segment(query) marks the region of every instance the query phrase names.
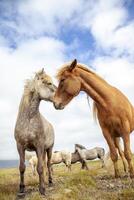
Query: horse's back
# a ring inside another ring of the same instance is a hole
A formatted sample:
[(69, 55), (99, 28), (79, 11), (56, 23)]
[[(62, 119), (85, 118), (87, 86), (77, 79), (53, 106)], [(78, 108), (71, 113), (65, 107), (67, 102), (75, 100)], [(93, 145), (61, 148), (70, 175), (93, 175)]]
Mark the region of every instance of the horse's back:
[(85, 151), (86, 159), (89, 160), (87, 159), (92, 160), (96, 158), (97, 158), (97, 152), (95, 148), (93, 149), (87, 150)]
[(52, 159), (51, 160), (52, 164), (57, 164), (62, 162), (62, 156), (60, 151), (56, 151), (58, 152), (53, 152), (52, 155)]
[(64, 160), (69, 159), (71, 160), (71, 152), (70, 152), (66, 150), (62, 150), (61, 153), (62, 153), (62, 157)]

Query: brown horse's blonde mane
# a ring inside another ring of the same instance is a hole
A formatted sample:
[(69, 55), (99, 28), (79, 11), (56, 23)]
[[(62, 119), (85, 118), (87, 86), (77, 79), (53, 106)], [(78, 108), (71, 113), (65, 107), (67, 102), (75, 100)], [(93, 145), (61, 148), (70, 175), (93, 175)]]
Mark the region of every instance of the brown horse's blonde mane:
[(60, 80), (62, 79), (64, 72), (69, 70), (69, 66), (65, 66), (60, 69), (58, 71), (56, 75), (57, 80), (61, 81)]
[[(78, 63), (76, 67), (77, 68), (81, 69), (89, 73), (93, 74), (100, 80), (106, 83), (107, 82), (93, 71), (88, 68), (86, 68), (88, 67), (83, 65), (83, 64)], [(65, 72), (65, 71), (69, 71), (70, 65), (70, 63), (65, 64), (61, 69), (60, 68), (56, 76), (56, 78), (60, 81), (62, 79)]]
[[(70, 65), (70, 63), (65, 64), (61, 69), (60, 68), (56, 76), (57, 79), (60, 80), (61, 80), (63, 75), (65, 71), (69, 71)], [(94, 74), (94, 72), (90, 70), (83, 66), (81, 65), (83, 64), (77, 64), (77, 68), (83, 69), (83, 70)]]

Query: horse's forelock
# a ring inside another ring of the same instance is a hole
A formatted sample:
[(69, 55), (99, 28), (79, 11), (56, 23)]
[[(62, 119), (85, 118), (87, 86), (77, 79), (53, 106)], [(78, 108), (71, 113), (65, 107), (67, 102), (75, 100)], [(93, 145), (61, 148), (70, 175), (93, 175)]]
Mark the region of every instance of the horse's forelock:
[(58, 71), (56, 75), (57, 80), (60, 81), (62, 79), (65, 72), (65, 71), (69, 71), (69, 66), (65, 66), (60, 69)]

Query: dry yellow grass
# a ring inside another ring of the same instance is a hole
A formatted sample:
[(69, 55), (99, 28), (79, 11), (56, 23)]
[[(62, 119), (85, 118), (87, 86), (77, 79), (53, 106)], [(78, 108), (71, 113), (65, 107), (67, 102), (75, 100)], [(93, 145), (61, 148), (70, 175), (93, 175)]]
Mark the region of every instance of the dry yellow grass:
[[(123, 177), (121, 179), (115, 180), (113, 177), (113, 170), (111, 166), (107, 169), (102, 169), (99, 161), (89, 162), (90, 171), (86, 171), (80, 170), (80, 164), (76, 164), (72, 166), (72, 172), (68, 172), (64, 165), (55, 166), (53, 178), (54, 178), (54, 186), (49, 188), (47, 184), (47, 179), (46, 182), (46, 197), (41, 196), (38, 191), (38, 176), (33, 176), (30, 169), (28, 167), (25, 174), (26, 190), (26, 195), (24, 199), (25, 200), (82, 200), (134, 200), (134, 185), (132, 181), (127, 177)], [(18, 169), (0, 169), (0, 200), (18, 200), (17, 194), (19, 181), (19, 174)], [(120, 163), (120, 169), (123, 176), (124, 176), (122, 169), (122, 165)]]

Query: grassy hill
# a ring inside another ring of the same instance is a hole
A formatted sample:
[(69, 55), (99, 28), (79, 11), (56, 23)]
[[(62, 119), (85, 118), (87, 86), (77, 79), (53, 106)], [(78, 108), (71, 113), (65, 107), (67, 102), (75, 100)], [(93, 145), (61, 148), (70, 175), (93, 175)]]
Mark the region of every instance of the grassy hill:
[[(93, 161), (88, 164), (90, 169), (89, 171), (81, 170), (80, 168), (80, 164), (74, 164), (72, 167), (72, 172), (68, 172), (67, 168), (63, 165), (59, 165), (54, 167), (54, 173), (53, 177), (54, 181), (54, 187), (48, 187), (46, 179), (46, 197), (42, 197), (38, 192), (38, 176), (33, 176), (29, 167), (27, 169), (25, 174), (26, 190), (26, 195), (24, 200), (79, 200), (134, 200), (134, 182), (127, 176), (123, 173), (121, 164), (120, 162), (121, 179), (114, 179), (113, 174), (113, 168), (110, 166), (107, 168), (102, 169), (100, 161)], [(19, 181), (19, 174), (18, 169), (0, 169), (0, 200), (18, 200), (17, 194)]]

